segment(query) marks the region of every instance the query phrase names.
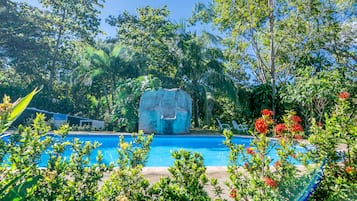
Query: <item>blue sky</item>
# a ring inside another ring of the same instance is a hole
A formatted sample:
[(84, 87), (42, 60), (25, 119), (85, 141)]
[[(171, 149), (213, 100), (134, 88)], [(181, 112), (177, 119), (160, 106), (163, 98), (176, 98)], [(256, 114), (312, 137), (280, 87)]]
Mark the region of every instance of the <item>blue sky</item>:
[[(102, 18), (101, 29), (102, 30), (107, 33), (107, 36), (115, 36), (115, 28), (110, 26), (105, 23), (105, 19), (110, 15), (116, 16), (125, 10), (135, 15), (137, 8), (148, 6), (148, 5), (155, 8), (159, 8), (167, 5), (171, 13), (169, 18), (174, 22), (179, 22), (183, 19), (186, 19), (190, 17), (194, 8), (194, 5), (199, 2), (207, 3), (212, 0), (107, 0), (104, 4), (104, 8), (102, 9), (100, 17)], [(19, 1), (24, 1), (29, 3), (35, 6), (39, 6), (38, 0), (16, 0)], [(210, 29), (210, 26), (200, 26), (199, 29)]]

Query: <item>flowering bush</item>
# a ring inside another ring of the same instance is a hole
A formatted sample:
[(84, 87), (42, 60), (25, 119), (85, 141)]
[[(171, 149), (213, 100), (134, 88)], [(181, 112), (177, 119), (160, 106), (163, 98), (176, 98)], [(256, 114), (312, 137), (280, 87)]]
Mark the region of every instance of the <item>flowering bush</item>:
[[(0, 139), (0, 175), (2, 179), (0, 183), (0, 200), (7, 200), (156, 200), (209, 200), (210, 198), (204, 188), (208, 183), (202, 156), (198, 154), (182, 150), (173, 152), (172, 156), (176, 159), (173, 166), (169, 168), (170, 175), (151, 185), (141, 172), (149, 153), (152, 135), (145, 136), (140, 132), (134, 136), (134, 142), (125, 142), (122, 135), (118, 148), (118, 168), (113, 171), (113, 164), (107, 165), (102, 163), (103, 156), (98, 152), (96, 164), (89, 166), (90, 153), (100, 144), (83, 143), (77, 140), (70, 142), (64, 140), (69, 130), (68, 125), (63, 126), (56, 134), (61, 138), (57, 141), (45, 134), (50, 130), (43, 115), (38, 115), (31, 126), (25, 127), (20, 126), (11, 136), (7, 142)], [(255, 137), (249, 147), (232, 143), (233, 133), (224, 131), (226, 139), (224, 143), (230, 150), (230, 161), (228, 167), (228, 171), (230, 182), (227, 182), (229, 197), (238, 200), (291, 200), (296, 198), (310, 180), (310, 174), (302, 174), (291, 161), (297, 160), (306, 162), (306, 158), (297, 152), (295, 144), (304, 137), (304, 129), (301, 124), (302, 119), (293, 112), (288, 112), (282, 119), (281, 123), (276, 124), (272, 118), (274, 114), (269, 110), (262, 110), (262, 116), (255, 121), (255, 131), (250, 133)], [(326, 114), (324, 123), (314, 121), (309, 140), (316, 148), (311, 151), (313, 158), (319, 160), (326, 159), (325, 177), (312, 199), (319, 200), (355, 200), (357, 189), (356, 181), (357, 177), (357, 147), (356, 142), (357, 124), (355, 112), (351, 111), (350, 101), (350, 94), (345, 92), (338, 95), (336, 110), (330, 116)], [(12, 105), (8, 97), (4, 97), (4, 103), (0, 104), (0, 130), (6, 129), (10, 124), (23, 110), (37, 91)], [(45, 151), (50, 155), (46, 169), (39, 169), (37, 165), (42, 155)], [(212, 179), (211, 184), (217, 200), (221, 200), (222, 189), (218, 184), (216, 179)], [(74, 152), (68, 161), (63, 157), (64, 151), (69, 147)], [(279, 158), (275, 161), (269, 157), (269, 153), (275, 149)], [(105, 172), (111, 172), (110, 178), (101, 185)], [(274, 141), (267, 137), (268, 134), (277, 137)], [(341, 146), (345, 148), (340, 152), (336, 152), (336, 148)]]
[[(302, 191), (302, 186), (306, 185), (306, 178), (302, 177), (295, 165), (292, 164), (291, 159), (297, 160), (301, 158), (297, 153), (295, 146), (296, 142), (294, 136), (303, 136), (303, 130), (300, 124), (301, 118), (290, 112), (282, 118), (284, 122), (274, 126), (274, 121), (271, 117), (274, 115), (272, 111), (265, 109), (261, 111), (262, 117), (258, 118), (255, 123), (255, 132), (251, 132), (254, 138), (249, 147), (244, 148), (244, 145), (237, 145), (232, 142), (232, 133), (228, 131), (223, 132), (226, 138), (224, 143), (230, 150), (230, 160), (228, 170), (230, 181), (227, 185), (230, 189), (230, 197), (236, 200), (289, 200), (298, 194), (295, 192)], [(277, 151), (279, 160), (274, 161), (269, 157), (269, 153), (274, 149)], [(266, 135), (273, 132), (278, 139), (275, 143)], [(273, 148), (269, 144), (275, 144)]]
[(347, 92), (342, 92), (337, 95), (337, 103), (334, 111), (330, 115), (325, 114), (324, 124), (315, 120), (312, 121), (311, 134), (309, 141), (316, 146), (316, 150), (312, 152), (314, 158), (326, 159), (326, 166), (324, 172), (325, 173), (324, 178), (313, 196), (313, 200), (356, 200), (357, 196), (357, 146), (356, 142), (357, 138), (357, 122), (356, 111), (353, 111), (350, 101), (350, 94)]
[[(99, 152), (96, 158), (97, 164), (89, 165), (91, 152), (100, 145), (97, 143), (81, 142), (76, 138), (71, 142), (65, 140), (70, 127), (66, 124), (54, 133), (60, 138), (55, 139), (47, 134), (50, 128), (46, 121), (44, 115), (40, 114), (33, 120), (32, 125), (27, 127), (19, 127), (5, 143), (0, 137), (0, 175), (1, 179), (0, 186), (0, 200), (123, 200), (209, 200), (210, 198), (204, 188), (208, 183), (202, 156), (198, 153), (193, 153), (182, 150), (173, 152), (172, 156), (176, 159), (173, 166), (169, 168), (171, 176), (163, 178), (158, 182), (150, 185), (149, 180), (143, 177), (141, 171), (147, 160), (153, 135), (144, 136), (142, 132), (133, 135), (133, 142), (125, 142), (122, 135), (118, 146), (119, 157), (117, 162), (118, 168), (113, 169), (113, 164), (107, 165), (102, 163), (103, 155)], [(23, 110), (37, 91), (35, 91), (29, 96), (13, 104), (8, 97), (4, 97), (4, 103), (0, 103), (0, 120), (1, 130), (5, 130), (10, 124)], [(45, 151), (50, 156), (46, 169), (37, 168), (42, 156)], [(220, 198), (222, 191), (216, 179), (212, 179), (211, 184), (216, 196)], [(73, 153), (67, 161), (63, 156), (66, 149), (71, 149)], [(110, 172), (110, 178), (103, 182), (105, 172)]]

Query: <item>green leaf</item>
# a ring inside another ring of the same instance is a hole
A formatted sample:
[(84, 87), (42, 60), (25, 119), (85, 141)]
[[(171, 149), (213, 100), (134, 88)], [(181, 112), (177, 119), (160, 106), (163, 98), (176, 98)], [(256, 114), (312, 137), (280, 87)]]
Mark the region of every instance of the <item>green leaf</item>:
[(38, 176), (31, 177), (19, 185), (16, 186), (8, 192), (8, 194), (2, 199), (5, 200), (25, 200), (27, 191), (27, 189), (35, 185), (38, 181), (38, 180), (42, 178), (42, 176), (40, 175), (36, 175)]
[(25, 97), (17, 100), (14, 104), (11, 112), (9, 115), (9, 116), (5, 121), (6, 123), (4, 127), (0, 128), (0, 134), (1, 134), (6, 131), (11, 124), (17, 119), (26, 108), (32, 99), (34, 95), (38, 93), (41, 89), (37, 90), (37, 88), (35, 88), (32, 92)]
[(0, 195), (8, 188), (15, 183), (20, 179), (26, 174), (28, 170), (26, 170), (26, 171), (16, 177), (7, 184), (1, 189), (0, 190)]
[(34, 95), (38, 93), (41, 89), (37, 90), (37, 88), (35, 88), (32, 92), (25, 97), (20, 99), (18, 103), (14, 106), (12, 111), (9, 116), (8, 121), (10, 125), (13, 121), (15, 121), (17, 117), (21, 115), (21, 114), (26, 108), (32, 99)]

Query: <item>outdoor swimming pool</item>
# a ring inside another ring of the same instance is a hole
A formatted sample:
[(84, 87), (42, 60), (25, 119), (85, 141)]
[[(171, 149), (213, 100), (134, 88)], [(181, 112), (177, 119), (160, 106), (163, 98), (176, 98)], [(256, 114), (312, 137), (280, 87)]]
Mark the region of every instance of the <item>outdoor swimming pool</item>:
[[(146, 164), (147, 167), (163, 167), (172, 166), (174, 160), (171, 156), (171, 152), (176, 150), (183, 149), (194, 152), (198, 152), (202, 154), (205, 166), (225, 166), (228, 164), (229, 150), (223, 143), (225, 138), (222, 136), (191, 136), (159, 135), (155, 135), (152, 142), (148, 160)], [(103, 155), (103, 162), (108, 164), (112, 162), (116, 163), (118, 157), (117, 148), (118, 150), (119, 136), (117, 135), (68, 135), (66, 138), (67, 141), (71, 141), (75, 138), (79, 138), (81, 142), (88, 141), (92, 142), (96, 141), (102, 144), (101, 146), (93, 152), (90, 158), (91, 163), (95, 163), (95, 160), (98, 150), (101, 150)], [(253, 138), (233, 137), (233, 143), (242, 144), (248, 147), (252, 139)], [(48, 155), (43, 155), (41, 161), (40, 166), (46, 166), (46, 162), (48, 158)], [(273, 149), (269, 154), (275, 163), (277, 156), (276, 151)], [(72, 151), (68, 150), (64, 153), (68, 160)], [(129, 135), (124, 138), (128, 143), (133, 138)], [(298, 151), (301, 152), (306, 151), (301, 147), (297, 147)]]

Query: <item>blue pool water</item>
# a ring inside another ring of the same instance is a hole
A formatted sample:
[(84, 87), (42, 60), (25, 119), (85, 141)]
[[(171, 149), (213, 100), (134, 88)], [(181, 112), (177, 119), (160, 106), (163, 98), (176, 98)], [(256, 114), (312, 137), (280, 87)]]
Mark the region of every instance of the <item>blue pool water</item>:
[[(180, 136), (166, 135), (168, 136), (160, 135), (161, 136), (155, 135), (152, 142), (148, 160), (146, 164), (147, 167), (162, 167), (172, 166), (174, 160), (171, 156), (171, 152), (176, 150), (183, 149), (194, 152), (198, 152), (202, 154), (205, 166), (225, 166), (228, 164), (229, 150), (223, 143), (225, 138), (222, 136)], [(96, 157), (98, 150), (101, 150), (103, 157), (103, 162), (107, 164), (112, 162), (116, 163), (118, 156), (117, 152), (119, 140), (119, 136), (115, 135), (68, 135), (66, 138), (67, 141), (71, 141), (75, 138), (79, 138), (79, 140), (83, 142), (88, 141), (93, 142), (97, 141), (102, 145), (95, 150), (90, 157), (91, 163), (95, 163)], [(233, 142), (237, 144), (242, 144), (247, 147), (248, 147), (253, 138), (234, 137)], [(44, 154), (41, 159), (40, 166), (46, 166), (46, 162), (48, 159), (48, 155)], [(276, 151), (273, 149), (269, 154), (271, 158), (275, 161), (277, 157)], [(65, 150), (65, 156), (68, 160), (71, 153), (71, 149)], [(132, 137), (129, 135), (124, 137), (126, 142), (132, 141)], [(304, 151), (304, 149), (298, 147), (298, 151)]]

